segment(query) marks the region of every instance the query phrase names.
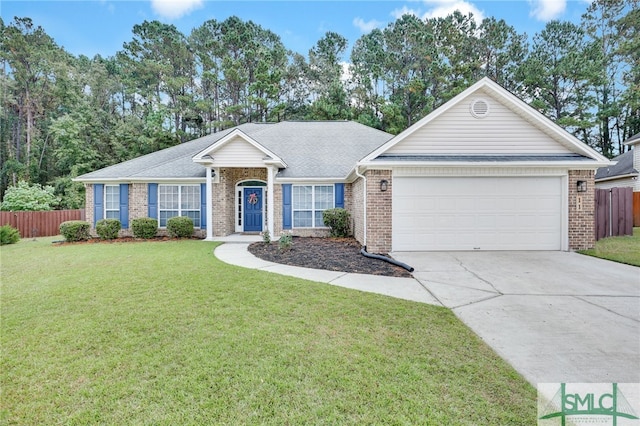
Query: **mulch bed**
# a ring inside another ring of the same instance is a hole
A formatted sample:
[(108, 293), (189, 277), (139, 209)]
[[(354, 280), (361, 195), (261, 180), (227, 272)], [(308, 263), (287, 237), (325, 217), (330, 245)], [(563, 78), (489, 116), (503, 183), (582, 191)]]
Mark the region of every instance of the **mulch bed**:
[(267, 245), (262, 242), (252, 243), (249, 247), (249, 252), (261, 259), (272, 262), (294, 266), (345, 272), (397, 277), (412, 277), (411, 273), (401, 267), (382, 260), (367, 258), (360, 253), (362, 246), (354, 238), (326, 238), (294, 237), (290, 250), (281, 250), (277, 241)]

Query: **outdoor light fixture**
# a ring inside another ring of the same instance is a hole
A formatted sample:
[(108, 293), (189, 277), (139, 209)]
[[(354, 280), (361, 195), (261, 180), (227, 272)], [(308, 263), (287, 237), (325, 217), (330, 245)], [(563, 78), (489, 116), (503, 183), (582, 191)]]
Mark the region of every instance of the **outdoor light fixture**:
[(380, 183), (380, 188), (381, 192), (383, 192), (387, 191), (388, 187), (388, 181), (386, 180), (381, 180)]
[(586, 181), (581, 180), (577, 181), (577, 192), (586, 192), (587, 190), (587, 181)]

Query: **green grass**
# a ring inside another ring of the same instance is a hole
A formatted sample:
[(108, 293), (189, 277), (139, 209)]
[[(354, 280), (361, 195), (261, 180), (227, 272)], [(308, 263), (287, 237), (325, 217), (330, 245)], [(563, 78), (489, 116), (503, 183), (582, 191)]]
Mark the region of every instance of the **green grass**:
[(599, 240), (593, 249), (581, 251), (579, 253), (636, 266), (640, 266), (640, 227), (633, 228), (633, 236), (628, 236), (610, 237)]
[(142, 424), (167, 425), (236, 424), (456, 424), (481, 425), (536, 424), (536, 390), (446, 309), (223, 264), (212, 255), (213, 243), (190, 241), (55, 245), (48, 238), (2, 247), (1, 378), (0, 424)]

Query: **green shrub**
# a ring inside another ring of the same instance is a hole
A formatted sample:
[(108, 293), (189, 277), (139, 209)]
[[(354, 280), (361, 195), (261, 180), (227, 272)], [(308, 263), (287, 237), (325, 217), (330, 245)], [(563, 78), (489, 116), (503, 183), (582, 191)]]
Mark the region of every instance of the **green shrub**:
[(157, 233), (158, 227), (158, 221), (153, 218), (136, 218), (131, 221), (131, 227), (134, 237), (138, 238), (149, 239), (155, 237)]
[(64, 237), (67, 242), (75, 242), (80, 241), (87, 240), (91, 238), (90, 233), (90, 224), (85, 221), (74, 220), (61, 223), (59, 228), (60, 234)]
[(19, 231), (8, 224), (0, 227), (0, 245), (4, 245), (17, 243), (20, 239)]
[(280, 237), (278, 241), (280, 251), (287, 251), (291, 250), (293, 243), (293, 237), (291, 233), (284, 232)]
[(167, 219), (167, 231), (170, 237), (177, 238), (189, 238), (193, 236), (194, 228), (193, 221), (189, 217), (183, 216), (178, 216)]
[(118, 234), (121, 228), (121, 222), (117, 219), (102, 219), (97, 222), (96, 227), (96, 232), (101, 239), (114, 239), (118, 237)]
[(263, 243), (267, 245), (271, 243), (271, 236), (269, 230), (266, 230), (261, 233)]
[(347, 237), (350, 233), (350, 215), (348, 211), (342, 208), (334, 208), (323, 211), (323, 219), (325, 226), (329, 226), (331, 230), (330, 233), (332, 237)]

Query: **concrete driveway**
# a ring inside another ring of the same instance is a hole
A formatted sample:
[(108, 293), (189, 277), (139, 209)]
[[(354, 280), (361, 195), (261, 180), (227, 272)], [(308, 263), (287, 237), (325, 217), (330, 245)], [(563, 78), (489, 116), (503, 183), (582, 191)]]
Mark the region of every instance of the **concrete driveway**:
[(437, 253), (393, 252), (393, 257), (414, 267), (416, 279), (444, 305), (448, 307), (531, 383), (572, 383), (603, 382), (640, 383), (640, 268), (615, 263), (574, 253), (562, 252), (455, 252)]

